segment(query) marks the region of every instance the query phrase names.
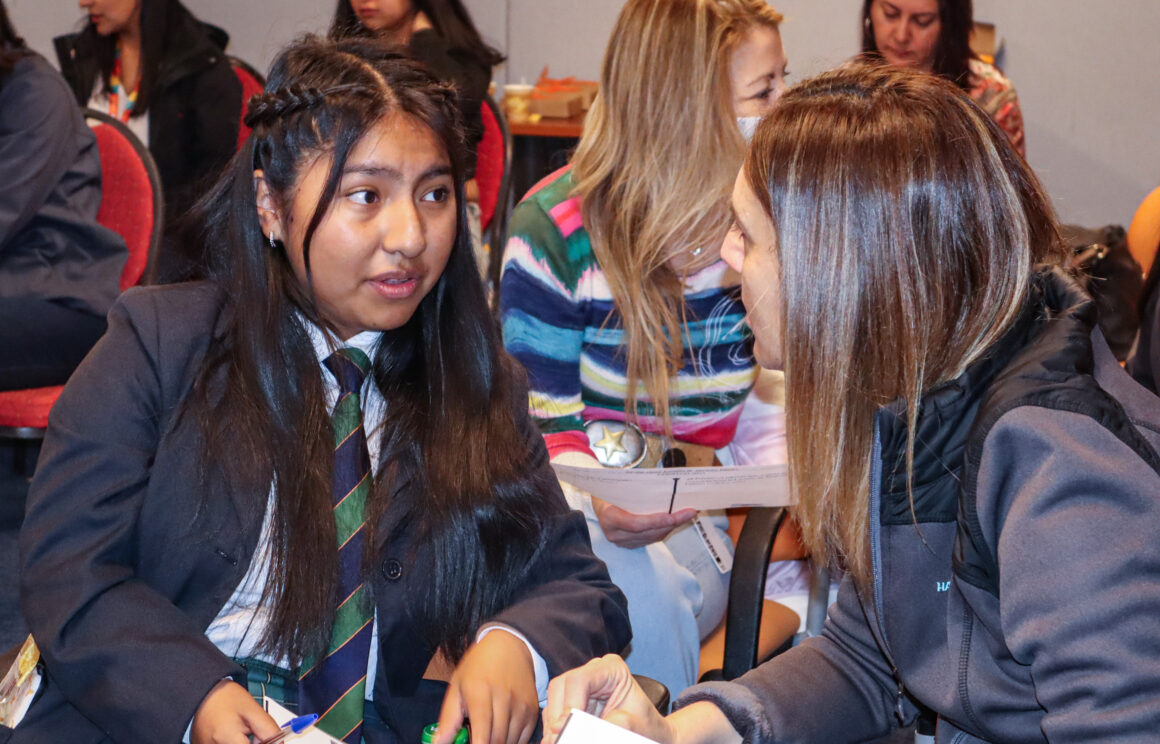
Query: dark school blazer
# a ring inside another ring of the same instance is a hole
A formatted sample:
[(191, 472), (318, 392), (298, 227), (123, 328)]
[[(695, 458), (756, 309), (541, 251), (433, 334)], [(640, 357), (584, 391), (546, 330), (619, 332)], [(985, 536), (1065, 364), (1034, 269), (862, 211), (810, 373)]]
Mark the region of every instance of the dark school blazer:
[[(196, 425), (173, 415), (185, 398), (222, 319), (220, 291), (206, 282), (129, 290), (109, 313), (109, 330), (73, 376), (52, 413), (20, 538), (22, 611), (46, 662), (45, 688), (15, 732), (0, 731), (0, 743), (179, 742), (203, 697), (223, 677), (242, 679), (243, 670), (210, 643), (203, 634), (243, 579), (258, 541), (264, 506), (253, 508), (224, 482), (214, 482), (204, 493), (199, 486)], [(630, 638), (625, 599), (592, 553), (583, 517), (565, 506), (536, 427), (524, 421), (530, 469), (542, 486), (549, 515), (546, 536), (515, 602), (491, 619), (518, 629), (545, 659), (552, 677), (595, 656), (622, 650)], [(393, 536), (383, 560), (383, 589), (375, 588), (381, 650), (374, 691), (375, 705), (388, 721), (405, 713), (433, 651), (407, 612), (409, 600), (430, 583), (431, 556), (403, 534)]]

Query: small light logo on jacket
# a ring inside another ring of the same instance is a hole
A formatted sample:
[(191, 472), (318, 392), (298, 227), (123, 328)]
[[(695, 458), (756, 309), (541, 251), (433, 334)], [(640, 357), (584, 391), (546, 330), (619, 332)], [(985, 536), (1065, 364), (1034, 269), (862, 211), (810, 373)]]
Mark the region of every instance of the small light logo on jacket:
[(936, 584), (936, 591), (940, 593), (949, 591), (951, 581), (937, 581)]

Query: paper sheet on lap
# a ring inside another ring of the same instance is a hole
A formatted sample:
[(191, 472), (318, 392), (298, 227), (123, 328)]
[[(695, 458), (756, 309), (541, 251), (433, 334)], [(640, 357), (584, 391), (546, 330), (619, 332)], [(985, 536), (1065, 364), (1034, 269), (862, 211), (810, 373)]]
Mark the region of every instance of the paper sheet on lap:
[[(292, 742), (296, 744), (341, 744), (343, 743), (327, 735), (313, 726), (296, 735), (290, 734), (282, 742)], [(275, 721), (279, 726), (283, 726), (295, 717), (296, 715), (268, 697), (264, 697), (262, 702), (266, 711)]]
[(686, 508), (705, 510), (743, 507), (785, 506), (793, 504), (788, 487), (788, 467), (784, 465), (757, 467), (722, 467), (655, 469), (611, 469), (552, 464), (560, 480), (633, 513), (642, 514), (677, 511)]
[(557, 740), (558, 744), (591, 744), (596, 741), (602, 744), (655, 744), (654, 740), (649, 739), (577, 709), (573, 709), (565, 723)]

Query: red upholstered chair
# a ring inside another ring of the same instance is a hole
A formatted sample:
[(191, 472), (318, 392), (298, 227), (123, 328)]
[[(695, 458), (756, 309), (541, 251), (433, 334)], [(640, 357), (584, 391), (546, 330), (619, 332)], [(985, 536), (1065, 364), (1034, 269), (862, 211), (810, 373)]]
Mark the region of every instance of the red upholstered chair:
[(483, 136), (478, 146), (477, 157), (476, 180), (479, 187), (479, 199), (484, 243), (489, 247), (488, 279), (492, 286), (498, 286), (499, 273), (506, 233), (511, 187), (512, 139), (506, 122), (496, 102), (488, 95), (482, 105)]
[[(129, 255), (121, 276), (121, 289), (152, 282), (161, 238), (163, 200), (157, 167), (147, 149), (124, 124), (102, 112), (87, 109), (84, 116), (96, 135), (102, 174), (102, 196), (97, 218), (100, 224), (120, 234), (126, 242)], [(40, 440), (47, 425), (49, 412), (64, 386), (49, 387), (0, 392), (0, 439)]]
[[(253, 95), (261, 93), (265, 86), (265, 77), (253, 67), (239, 58), (229, 55), (227, 58), (235, 75), (241, 84), (242, 90), (242, 116), (244, 120), (248, 101)], [(237, 148), (240, 150), (252, 130), (242, 121), (239, 125)]]

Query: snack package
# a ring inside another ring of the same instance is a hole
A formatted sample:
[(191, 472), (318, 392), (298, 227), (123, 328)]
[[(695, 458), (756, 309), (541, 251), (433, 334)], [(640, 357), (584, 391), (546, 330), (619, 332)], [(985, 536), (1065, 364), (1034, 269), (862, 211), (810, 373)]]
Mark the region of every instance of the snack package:
[(568, 118), (588, 110), (599, 88), (599, 84), (594, 81), (585, 81), (570, 77), (558, 79), (548, 77), (548, 67), (545, 66), (534, 86), (532, 94), (532, 101), (535, 111), (545, 117)]
[(9, 728), (15, 728), (27, 712), (40, 686), (42, 675), (39, 667), (40, 655), (38, 649), (31, 635), (26, 640), (12, 665), (0, 681), (0, 724)]

